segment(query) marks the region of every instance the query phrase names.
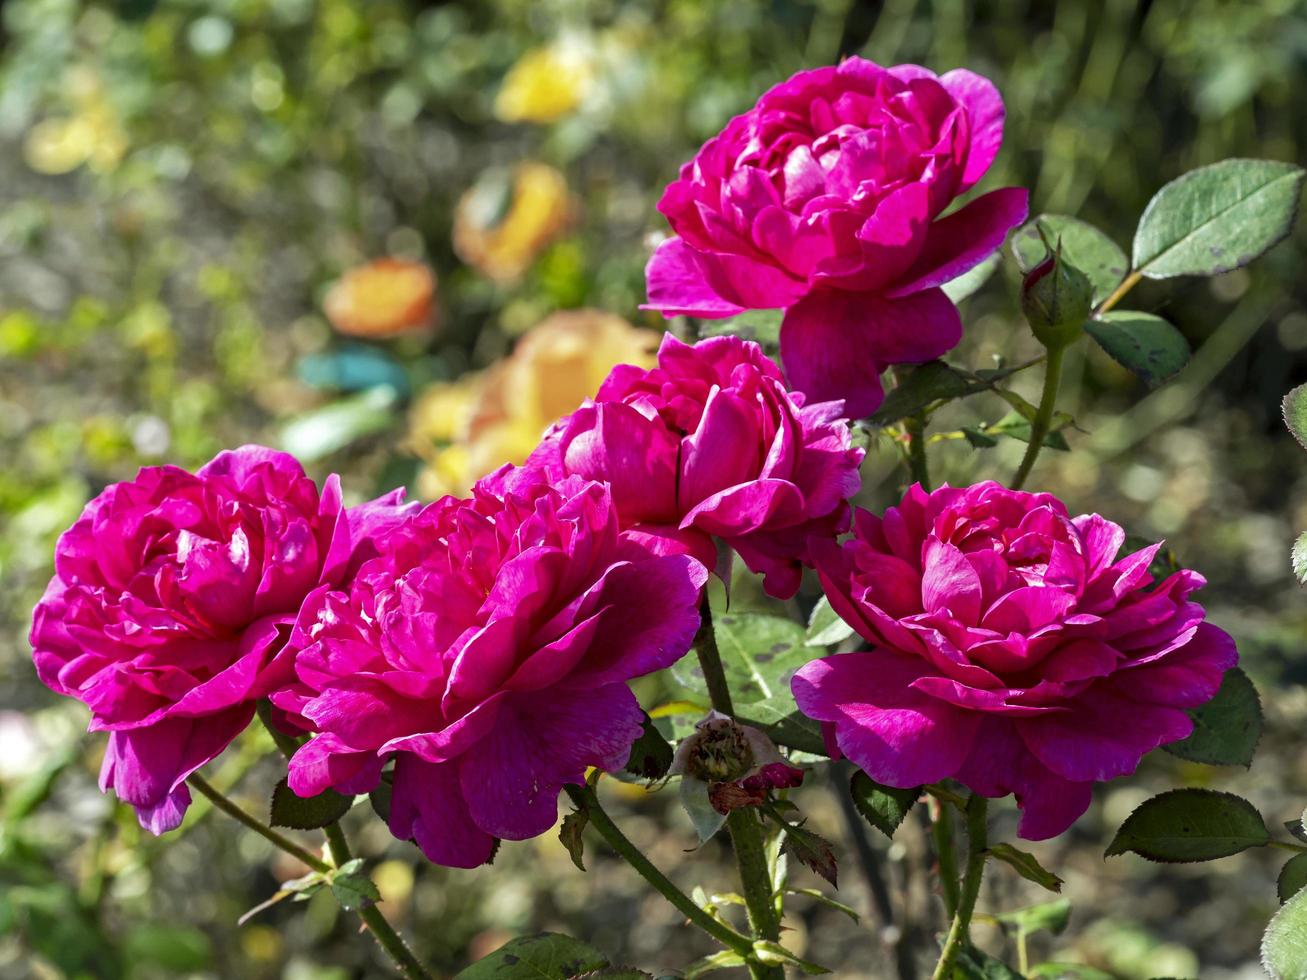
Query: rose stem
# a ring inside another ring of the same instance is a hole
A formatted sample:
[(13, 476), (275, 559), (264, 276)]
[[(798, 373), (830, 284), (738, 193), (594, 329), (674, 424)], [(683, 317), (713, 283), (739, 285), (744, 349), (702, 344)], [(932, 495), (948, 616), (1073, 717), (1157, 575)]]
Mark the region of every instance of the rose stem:
[[(431, 975), (412, 952), (399, 934), (393, 929), (375, 904), (365, 904), (357, 910), (362, 920), (377, 942), (406, 976), (420, 980), (429, 980)], [(352, 858), (352, 851), (347, 838), (338, 822), (331, 822), (322, 828), (335, 868), (339, 868)], [(278, 730), (271, 722), (270, 704), (261, 700), (258, 705), (258, 716), (281, 752), (289, 759), (300, 745), (299, 740)]]
[(944, 980), (953, 976), (953, 967), (962, 948), (969, 943), (969, 927), (978, 897), (987, 854), (987, 798), (973, 793), (967, 802), (966, 817), (968, 841), (968, 855), (965, 875), (957, 908), (939, 961), (932, 976), (934, 980)]
[(1141, 279), (1143, 274), (1137, 270), (1130, 273), (1119, 285), (1103, 302), (1095, 311), (1094, 316), (1100, 316), (1114, 308), (1124, 297)]
[[(903, 419), (904, 432), (907, 438), (907, 461), (912, 479), (928, 492), (932, 489), (926, 452), (927, 441), (925, 437), (925, 430), (927, 418), (925, 410)], [(911, 369), (905, 366), (894, 367), (893, 374), (899, 387), (903, 386), (909, 377)]]
[(330, 874), (335, 868), (301, 846), (247, 813), (212, 786), (200, 773), (192, 773), (186, 781), (207, 798), (215, 807), (266, 839), (274, 845), (312, 869), (322, 874)]
[(956, 838), (951, 808), (948, 803), (940, 801), (933, 808), (936, 812), (932, 824), (932, 833), (936, 848), (946, 918), (951, 919), (956, 913), (959, 900), (959, 879), (956, 849)]
[(622, 832), (603, 808), (594, 789), (585, 785), (568, 785), (564, 787), (575, 804), (587, 814), (589, 823), (627, 863), (694, 924), (746, 959), (752, 955), (752, 942), (750, 938), (739, 933), (701, 908), (648, 860), (644, 855)]
[(1011, 484), (1011, 489), (1020, 491), (1032, 469), (1050, 429), (1060, 382), (1065, 347), (1049, 349), (1045, 369), (1044, 384), (1036, 415), (1031, 424), (1030, 437), (1024, 456)]
[[(727, 826), (735, 853), (750, 924), (756, 937), (774, 942), (779, 940), (780, 922), (773, 900), (773, 887), (768, 870), (761, 823), (749, 809), (736, 809), (727, 816)], [(733, 703), (716, 643), (709, 597), (705, 590), (701, 606), (701, 624), (693, 644), (700, 663), (713, 708), (726, 715), (734, 716)], [(758, 980), (784, 979), (783, 968), (750, 963), (751, 974)]]

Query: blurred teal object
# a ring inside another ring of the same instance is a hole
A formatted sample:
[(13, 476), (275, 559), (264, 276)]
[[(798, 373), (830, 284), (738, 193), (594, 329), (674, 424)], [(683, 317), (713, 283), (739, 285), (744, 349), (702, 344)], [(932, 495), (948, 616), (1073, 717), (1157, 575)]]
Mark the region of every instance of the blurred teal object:
[(410, 394), (410, 384), (406, 372), (388, 353), (377, 348), (361, 345), (348, 345), (332, 351), (305, 356), (296, 363), (296, 375), (307, 385), (315, 389), (354, 392), (385, 385), (391, 387), (401, 398)]

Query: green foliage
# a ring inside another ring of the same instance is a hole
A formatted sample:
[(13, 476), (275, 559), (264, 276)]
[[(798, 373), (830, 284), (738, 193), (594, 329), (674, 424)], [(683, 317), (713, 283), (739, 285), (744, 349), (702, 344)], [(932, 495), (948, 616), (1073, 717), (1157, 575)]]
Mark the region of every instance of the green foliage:
[(318, 795), (306, 798), (298, 796), (289, 786), (287, 779), (283, 778), (275, 786), (270, 803), (270, 824), (275, 827), (287, 827), (302, 830), (311, 830), (324, 827), (339, 820), (351, 808), (354, 798), (329, 789)]
[(821, 647), (834, 646), (853, 636), (855, 631), (833, 609), (827, 597), (823, 595), (815, 605), (809, 618), (805, 641), (805, 645), (812, 647)]
[(990, 845), (988, 852), (990, 856), (1009, 865), (1022, 877), (1050, 891), (1060, 892), (1063, 882), (1061, 878), (1044, 868), (1032, 854), (1001, 842)]
[(960, 276), (946, 283), (941, 287), (950, 300), (957, 304), (970, 297), (985, 285), (1001, 265), (1002, 253), (996, 252)]
[(1115, 361), (1150, 384), (1157, 384), (1175, 375), (1190, 359), (1189, 343), (1176, 328), (1157, 315), (1125, 310), (1113, 310), (1088, 321), (1083, 328)]
[(809, 830), (788, 823), (783, 826), (782, 852), (827, 881), (834, 887), (838, 887), (838, 871), (834, 849), (830, 841)]
[(884, 402), (868, 421), (874, 426), (885, 426), (921, 412), (931, 410), (941, 403), (967, 397), (980, 392), (994, 389), (996, 385), (1028, 365), (1004, 369), (970, 372), (936, 360), (914, 367), (907, 375), (907, 379), (887, 392)]
[(1021, 293), (1021, 307), (1033, 333), (1043, 346), (1051, 350), (1064, 348), (1079, 339), (1092, 306), (1093, 286), (1088, 276), (1065, 258), (1060, 243), (1051, 246), (1051, 252), (1045, 260), (1034, 267), (1024, 278)]
[(954, 966), (952, 980), (1021, 980), (1021, 975), (1000, 960), (973, 946), (968, 946), (962, 950)]
[(735, 335), (747, 340), (756, 342), (772, 353), (779, 348), (779, 337), (783, 311), (779, 310), (750, 310), (726, 320), (708, 320), (703, 322), (700, 328), (700, 336), (704, 338), (718, 336)]
[(341, 865), (330, 877), (330, 886), (332, 895), (345, 910), (354, 910), (381, 900), (381, 895), (375, 883), (363, 871), (364, 859), (355, 858)]
[(1048, 931), (1057, 936), (1064, 932), (1069, 922), (1071, 911), (1071, 901), (1065, 897), (993, 916), (999, 922), (1014, 928), (1019, 932), (1027, 935), (1042, 931)]
[(1295, 165), (1267, 160), (1231, 159), (1193, 170), (1163, 187), (1152, 199), (1140, 219), (1133, 246), (1133, 267), (1147, 277), (1158, 279), (1184, 275), (1210, 276), (1245, 266), (1288, 235), (1295, 217), (1305, 172)]
[(1140, 805), (1121, 826), (1105, 853), (1108, 857), (1131, 851), (1153, 861), (1171, 863), (1206, 861), (1238, 853), (1249, 848), (1266, 845), (1270, 838), (1261, 815), (1249, 802), (1233, 794), (1201, 789), (1179, 789), (1160, 794)]
[(1021, 272), (1029, 273), (1049, 256), (1048, 243), (1060, 244), (1065, 260), (1088, 277), (1093, 286), (1092, 299), (1095, 303), (1101, 302), (1121, 283), (1129, 269), (1129, 262), (1123, 251), (1104, 233), (1086, 222), (1066, 215), (1041, 214), (1013, 234), (1011, 246)]
[(1282, 868), (1278, 876), (1276, 885), (1278, 897), (1282, 903), (1286, 902), (1299, 892), (1307, 882), (1307, 853), (1301, 853), (1288, 860)]
[(1190, 711), (1194, 724), (1193, 733), (1183, 740), (1163, 746), (1167, 752), (1191, 761), (1215, 765), (1235, 765), (1250, 766), (1262, 729), (1262, 711), (1257, 691), (1243, 670), (1236, 667), (1227, 671), (1215, 696), (1208, 703)]
[(584, 844), (583, 833), (589, 821), (588, 810), (580, 809), (568, 813), (562, 821), (559, 830), (559, 839), (566, 849), (573, 862), (580, 871), (586, 871), (584, 863)]
[(1271, 920), (1264, 934), (1261, 947), (1263, 966), (1275, 980), (1294, 980), (1307, 975), (1307, 891), (1300, 890), (1291, 898), (1286, 901)]
[(646, 712), (643, 719), (643, 727), (641, 735), (632, 746), (630, 755), (624, 769), (633, 775), (650, 780), (657, 780), (665, 776), (673, 760), (674, 751), (671, 745), (662, 735)]
[(339, 400), (290, 420), (282, 430), (279, 442), (281, 447), (306, 463), (327, 457), (365, 438), (386, 431), (394, 422), (398, 397), (396, 391), (388, 385), (382, 385)]
[(893, 835), (922, 794), (922, 787), (902, 789), (885, 786), (874, 781), (864, 772), (858, 770), (851, 778), (850, 793), (858, 813), (874, 827), (889, 837)]
[(1285, 423), (1289, 430), (1301, 445), (1307, 448), (1307, 385), (1302, 385), (1293, 389), (1285, 395), (1282, 401), (1282, 412)]
[(609, 967), (607, 958), (592, 947), (571, 937), (555, 933), (544, 932), (514, 939), (457, 974), (455, 980), (567, 980)]

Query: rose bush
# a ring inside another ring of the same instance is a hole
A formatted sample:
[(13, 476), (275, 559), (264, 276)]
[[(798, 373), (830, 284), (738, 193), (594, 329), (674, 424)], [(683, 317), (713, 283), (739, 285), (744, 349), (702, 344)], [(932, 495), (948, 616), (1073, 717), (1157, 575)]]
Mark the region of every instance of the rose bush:
[(992, 254), (1027, 213), (1027, 192), (1017, 187), (991, 191), (938, 221), (947, 207), (983, 177), (1001, 145), (1005, 108), (991, 82), (960, 68), (939, 77), (915, 64), (885, 68), (855, 56), (839, 64), (798, 73), (765, 93), (751, 110), (735, 118), (685, 166), (657, 205), (677, 235), (659, 245), (647, 268), (649, 309), (719, 319), (753, 308), (784, 308), (780, 350), (791, 384), (816, 401), (844, 400), (850, 416), (870, 415), (883, 398), (879, 376), (889, 364), (931, 361), (958, 344), (962, 327), (956, 308), (939, 287)]
[(562, 786), (583, 783), (585, 768), (621, 769), (642, 729), (642, 711), (626, 682), (669, 665), (687, 652), (698, 625), (698, 600), (707, 572), (689, 556), (654, 556), (622, 532), (608, 488), (572, 476), (552, 485), (521, 479), (502, 497), (479, 485), (469, 501), (445, 497), (404, 522), (344, 590), (319, 589), (307, 604), (297, 630), (296, 682), (271, 699), (316, 734), (290, 760), (290, 787), (304, 797), (332, 788), (355, 794), (377, 788), (385, 761), (395, 758), (388, 825), (397, 838), (414, 840), (432, 862), (472, 868), (491, 859), (498, 838), (519, 840), (537, 836), (554, 825)]
[(92, 710), (91, 730), (110, 732), (100, 785), (136, 808), (141, 824), (157, 834), (178, 826), (191, 799), (184, 779), (219, 754), (252, 719), (256, 701), (293, 676), (286, 639), (305, 595), (324, 583), (339, 583), (375, 551), (377, 540), (406, 513), (400, 491), (350, 510), (342, 506), (338, 478), (330, 476), (320, 492), (293, 457), (254, 445), (221, 453), (194, 474), (173, 466), (143, 468), (135, 480), (111, 485), (87, 505), (79, 520), (59, 538), (55, 573), (35, 611), (30, 637), (38, 676), (51, 689), (82, 701)]
[(714, 536), (735, 549), (751, 569), (764, 574), (768, 593), (787, 598), (797, 590), (810, 539), (832, 537), (848, 526), (848, 498), (857, 490), (863, 450), (853, 447), (840, 402), (812, 403), (786, 388), (780, 372), (756, 344), (729, 335), (687, 345), (668, 334), (659, 349), (658, 366), (649, 370), (625, 364), (614, 369), (592, 400), (553, 427), (526, 466), (552, 480), (572, 474), (609, 483), (623, 526), (660, 549), (685, 550), (710, 566), (715, 562)]
[(1019, 835), (1038, 840), (1061, 833), (1089, 806), (1092, 783), (1130, 774), (1147, 751), (1188, 736), (1194, 724), (1185, 710), (1210, 701), (1238, 656), (1228, 634), (1204, 621), (1204, 609), (1189, 598), (1205, 581), (1196, 571), (1180, 570), (1157, 583), (1149, 570), (1159, 544), (1117, 558), (1126, 536), (1119, 526), (1097, 515), (1070, 516), (1064, 504), (1050, 494), (1016, 492), (987, 481), (968, 488), (942, 487), (929, 495), (917, 485), (881, 518), (859, 510), (853, 538), (841, 546), (828, 540), (815, 551), (818, 571), (832, 606), (873, 648), (819, 659), (798, 671), (791, 686), (800, 710), (825, 725), (831, 745), (881, 783), (908, 788), (953, 777), (984, 797), (1015, 796), (1023, 812)]

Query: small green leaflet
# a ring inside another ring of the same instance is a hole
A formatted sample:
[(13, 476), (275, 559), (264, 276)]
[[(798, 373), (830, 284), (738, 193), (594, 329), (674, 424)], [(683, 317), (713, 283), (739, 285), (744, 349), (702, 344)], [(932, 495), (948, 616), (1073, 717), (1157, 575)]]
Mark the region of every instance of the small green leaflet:
[(1050, 891), (1060, 892), (1063, 882), (1061, 878), (1044, 868), (1034, 856), (1028, 852), (1020, 850), (1006, 843), (995, 843), (989, 849), (990, 856), (1009, 865), (1022, 877)]
[(1084, 329), (1112, 359), (1150, 384), (1159, 384), (1178, 373), (1189, 360), (1191, 351), (1187, 340), (1175, 327), (1160, 317), (1150, 314), (1127, 310), (1116, 310), (1087, 321)]
[(892, 837), (923, 792), (921, 787), (902, 789), (885, 786), (874, 781), (864, 772), (858, 770), (851, 778), (850, 791), (855, 807), (860, 815), (888, 837)]
[(1251, 681), (1239, 667), (1228, 670), (1216, 695), (1206, 704), (1189, 712), (1194, 722), (1194, 731), (1184, 740), (1164, 746), (1165, 751), (1184, 759), (1205, 764), (1250, 766), (1262, 728), (1262, 713), (1259, 698)]

